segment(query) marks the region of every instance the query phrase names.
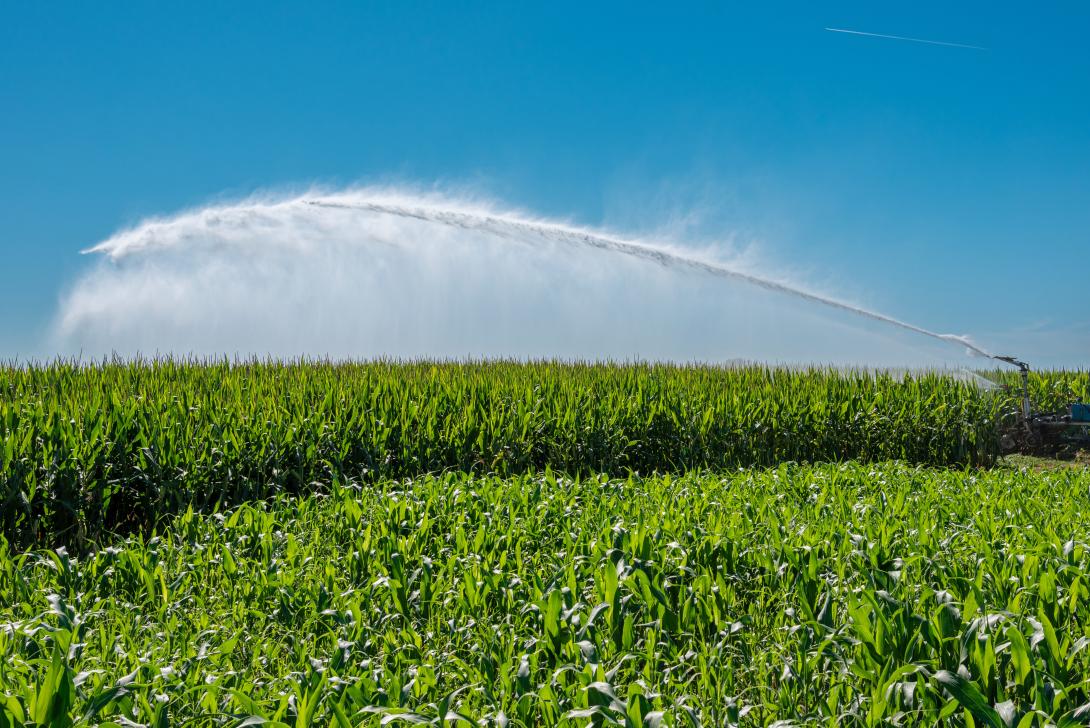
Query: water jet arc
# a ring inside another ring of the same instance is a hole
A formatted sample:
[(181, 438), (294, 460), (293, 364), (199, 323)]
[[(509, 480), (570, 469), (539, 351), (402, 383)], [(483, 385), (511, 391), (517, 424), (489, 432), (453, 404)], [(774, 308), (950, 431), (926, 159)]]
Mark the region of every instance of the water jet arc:
[(723, 278), (734, 280), (850, 313), (944, 342), (963, 346), (976, 355), (1001, 361), (996, 355), (980, 347), (964, 336), (940, 333), (832, 298), (813, 293), (782, 283), (720, 265), (685, 256), (643, 243), (626, 240), (552, 223), (533, 222), (507, 216), (466, 212), (435, 207), (412, 207), (380, 202), (344, 202), (333, 199), (316, 198), (303, 200), (304, 204), (321, 207), (362, 210), (380, 214), (392, 215), (506, 236), (529, 233), (560, 243), (585, 246), (643, 259), (667, 267), (684, 268)]

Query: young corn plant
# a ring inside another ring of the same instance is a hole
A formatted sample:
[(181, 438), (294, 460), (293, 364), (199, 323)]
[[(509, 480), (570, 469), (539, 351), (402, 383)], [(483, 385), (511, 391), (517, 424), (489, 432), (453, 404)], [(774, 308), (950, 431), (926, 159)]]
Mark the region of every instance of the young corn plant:
[(150, 535), (135, 535), (79, 557), (52, 548), (21, 552), (0, 546), (0, 725), (378, 726), (395, 724), (529, 726), (917, 725), (1042, 727), (1084, 725), (1090, 717), (1090, 477), (1083, 471), (1036, 472), (927, 469), (901, 464), (844, 464), (666, 476), (473, 475), (453, 473), (400, 480), (342, 481), (314, 494), (280, 496), (203, 515), (189, 508)]

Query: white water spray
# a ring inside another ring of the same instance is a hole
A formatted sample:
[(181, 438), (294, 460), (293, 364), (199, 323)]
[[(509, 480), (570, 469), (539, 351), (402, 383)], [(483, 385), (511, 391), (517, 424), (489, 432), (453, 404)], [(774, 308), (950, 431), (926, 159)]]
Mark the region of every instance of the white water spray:
[[(689, 268), (716, 276), (737, 280), (766, 289), (838, 309), (939, 340), (963, 345), (977, 355), (990, 358), (995, 356), (979, 347), (965, 336), (936, 333), (900, 320), (844, 302), (769, 279), (747, 273), (725, 266), (678, 254), (654, 245), (624, 240), (555, 224), (548, 224), (488, 215), (463, 213), (450, 210), (422, 208), (408, 208), (371, 202), (356, 203), (357, 208), (379, 213), (409, 217), (503, 235), (534, 234), (561, 242), (588, 246), (648, 260), (666, 266)], [(344, 207), (346, 203), (320, 199), (304, 201), (308, 204), (325, 207)]]
[[(213, 206), (165, 219), (148, 220), (89, 249), (114, 263), (86, 276), (64, 300), (57, 328), (62, 341), (96, 350), (271, 352), (418, 355), (477, 354), (700, 357), (706, 350), (676, 345), (684, 331), (670, 332), (672, 314), (707, 323), (708, 313), (692, 302), (678, 304), (687, 289), (709, 290), (691, 279), (679, 289), (679, 270), (746, 284), (730, 303), (736, 311), (756, 306), (755, 289), (845, 313), (967, 349), (976, 356), (993, 355), (963, 336), (938, 333), (801, 287), (753, 273), (741, 263), (707, 259), (658, 243), (629, 239), (441, 198), (365, 189)], [(648, 333), (645, 324), (619, 331), (616, 319), (624, 310), (637, 325), (656, 320), (655, 307), (662, 310), (661, 329), (650, 351), (620, 346), (621, 339)], [(783, 324), (782, 317), (775, 312), (749, 320), (751, 335)], [(542, 334), (543, 308), (555, 308), (552, 350), (548, 335), (536, 348), (531, 337)], [(472, 325), (474, 316), (497, 334), (490, 339)], [(812, 313), (799, 312), (805, 330), (812, 325)], [(738, 353), (762, 359), (760, 347)], [(675, 271), (664, 279), (651, 270)], [(722, 293), (705, 296), (710, 304)]]

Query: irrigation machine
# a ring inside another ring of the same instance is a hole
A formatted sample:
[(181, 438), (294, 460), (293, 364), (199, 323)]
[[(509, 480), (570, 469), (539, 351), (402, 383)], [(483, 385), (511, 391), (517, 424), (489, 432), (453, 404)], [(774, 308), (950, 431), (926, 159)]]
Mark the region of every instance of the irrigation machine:
[(1021, 377), (1021, 408), (1013, 423), (1002, 433), (1000, 442), (1001, 450), (1005, 453), (1021, 452), (1050, 454), (1090, 447), (1090, 404), (1080, 402), (1070, 403), (1064, 411), (1050, 412), (1041, 412), (1034, 409), (1029, 393), (1029, 365), (1015, 357), (999, 356), (994, 358), (1019, 368)]

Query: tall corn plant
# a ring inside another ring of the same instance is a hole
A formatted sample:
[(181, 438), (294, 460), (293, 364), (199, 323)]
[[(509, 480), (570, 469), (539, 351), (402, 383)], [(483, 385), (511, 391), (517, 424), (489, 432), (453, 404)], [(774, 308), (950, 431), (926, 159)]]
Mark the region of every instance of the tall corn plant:
[(376, 362), (362, 363), (156, 360), (91, 365), (57, 362), (40, 366), (0, 368), (0, 531), (16, 544), (77, 543), (111, 532), (137, 530), (176, 510), (305, 491), (339, 476), (368, 480), (443, 471), (510, 474), (551, 468), (569, 473), (682, 471), (771, 465), (785, 461), (898, 460), (941, 465), (986, 463), (996, 450), (997, 420), (1005, 401), (940, 374), (895, 375), (829, 370), (530, 362)]

